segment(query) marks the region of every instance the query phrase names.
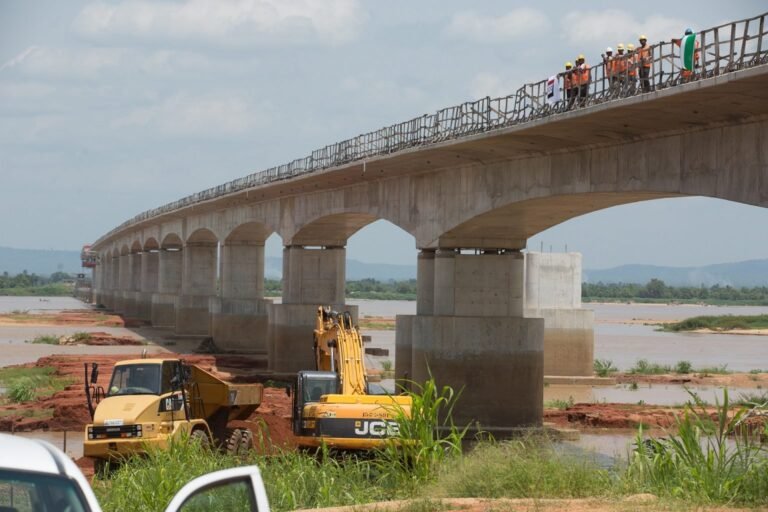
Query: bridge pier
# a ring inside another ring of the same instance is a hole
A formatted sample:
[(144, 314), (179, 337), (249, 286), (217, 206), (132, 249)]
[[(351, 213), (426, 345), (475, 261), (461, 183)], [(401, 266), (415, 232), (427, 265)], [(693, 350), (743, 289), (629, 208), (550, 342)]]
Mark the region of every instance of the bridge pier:
[(117, 282), (113, 296), (113, 311), (120, 314), (124, 313), (125, 308), (124, 293), (127, 289), (129, 285), (130, 266), (127, 253), (117, 256)]
[(216, 267), (218, 242), (202, 241), (186, 242), (183, 252), (183, 257), (181, 291), (177, 301), (175, 330), (176, 334), (197, 335), (210, 335), (210, 299), (216, 295)]
[(541, 425), (543, 409), (543, 345), (544, 323), (543, 319), (523, 317), (524, 289), (524, 258), (518, 250), (481, 250), (474, 254), (468, 254), (450, 248), (422, 252), (419, 257), (418, 272), (417, 316), (397, 315), (397, 378), (406, 377), (421, 383), (431, 374), (439, 385), (451, 385), (455, 391), (463, 390), (459, 405), (454, 410), (454, 419), (458, 425), (476, 424), (482, 429), (501, 435), (519, 427)]
[(221, 296), (210, 298), (211, 334), (217, 346), (222, 349), (243, 351), (268, 354), (269, 326), (268, 310), (272, 301), (264, 298), (264, 241), (227, 241), (222, 247), (221, 256)]
[(582, 274), (582, 259), (580, 253), (545, 253), (527, 252), (525, 259), (526, 268), (525, 301), (525, 317), (544, 318), (545, 325), (544, 336), (544, 375), (561, 376), (593, 376), (594, 342), (594, 311), (582, 309), (581, 296)]
[(141, 255), (139, 289), (136, 299), (136, 314), (137, 318), (149, 322), (152, 318), (152, 300), (153, 294), (157, 292), (159, 281), (159, 250), (156, 248), (145, 248)]
[(141, 270), (141, 263), (143, 254), (140, 250), (127, 254), (128, 270), (128, 274), (126, 277), (126, 288), (123, 294), (123, 315), (127, 318), (136, 318), (138, 311), (137, 299), (140, 288)]
[(182, 272), (182, 251), (180, 246), (162, 247), (158, 254), (158, 291), (152, 294), (151, 305), (151, 322), (154, 327), (175, 328), (176, 324), (176, 314), (177, 298), (181, 290)]
[(281, 304), (273, 304), (270, 309), (270, 335), (269, 368), (279, 372), (292, 372), (315, 368), (314, 354), (311, 342), (315, 325), (317, 306), (328, 305), (338, 310), (349, 310), (356, 323), (358, 315), (358, 307), (345, 305), (345, 279), (346, 251), (344, 247), (335, 246), (312, 248), (301, 246), (285, 246), (283, 254), (283, 295)]

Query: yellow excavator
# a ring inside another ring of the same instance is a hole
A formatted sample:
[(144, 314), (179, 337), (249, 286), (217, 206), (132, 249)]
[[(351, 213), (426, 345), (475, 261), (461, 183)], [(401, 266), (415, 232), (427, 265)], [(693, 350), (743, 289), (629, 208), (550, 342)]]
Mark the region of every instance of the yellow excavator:
[(184, 434), (198, 439), (204, 443), (214, 443), (232, 452), (239, 453), (252, 445), (252, 433), (238, 429), (230, 432), (226, 424), (232, 420), (244, 420), (260, 405), (263, 394), (263, 384), (232, 384), (225, 382), (199, 367), (176, 359), (135, 359), (116, 362), (107, 391), (97, 384), (99, 370), (98, 365), (85, 363), (85, 383), (86, 399), (93, 423), (86, 425), (84, 440), (84, 455), (95, 458), (98, 466), (111, 459), (116, 459), (131, 453), (142, 453), (147, 445), (165, 447), (170, 440)]
[(359, 330), (353, 323), (349, 312), (339, 313), (328, 308), (318, 307), (314, 333), (316, 371), (299, 371), (293, 387), (293, 399), (292, 426), (300, 447), (315, 448), (322, 445), (341, 450), (366, 450), (382, 446), (386, 439), (397, 435), (399, 428), (396, 418), (401, 413), (409, 416), (411, 408), (411, 397), (385, 394), (371, 394), (365, 368), (363, 344)]

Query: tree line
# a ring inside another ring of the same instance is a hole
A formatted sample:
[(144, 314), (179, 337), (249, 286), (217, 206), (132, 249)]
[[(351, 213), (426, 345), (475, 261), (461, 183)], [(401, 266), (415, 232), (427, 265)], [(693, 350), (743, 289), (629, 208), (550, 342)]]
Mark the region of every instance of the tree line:
[(585, 301), (609, 299), (614, 300), (632, 300), (641, 299), (649, 301), (661, 301), (670, 300), (686, 302), (741, 302), (759, 304), (768, 304), (768, 287), (738, 287), (715, 285), (708, 287), (702, 285), (698, 287), (686, 286), (669, 286), (662, 280), (654, 278), (645, 284), (623, 283), (582, 283), (582, 297)]
[(39, 275), (34, 273), (28, 273), (26, 270), (21, 273), (15, 275), (11, 275), (6, 271), (0, 275), (0, 295), (66, 295), (71, 293), (71, 288), (64, 283), (67, 281), (71, 281), (73, 276), (64, 272), (56, 272), (48, 276)]

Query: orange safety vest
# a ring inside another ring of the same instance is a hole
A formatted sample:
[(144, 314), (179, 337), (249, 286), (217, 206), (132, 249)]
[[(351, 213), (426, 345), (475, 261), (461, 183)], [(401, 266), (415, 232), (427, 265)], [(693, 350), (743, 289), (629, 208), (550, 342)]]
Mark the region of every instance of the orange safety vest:
[(590, 66), (584, 62), (583, 64), (579, 66), (580, 72), (576, 74), (579, 75), (579, 85), (585, 85), (589, 84), (591, 80), (590, 77)]
[(628, 75), (631, 77), (637, 77), (637, 65), (639, 58), (637, 54), (633, 52), (633, 53), (629, 54), (627, 59), (628, 65)]
[(566, 70), (564, 74), (564, 89), (567, 90), (572, 88), (573, 75), (571, 70)]
[(613, 75), (622, 75), (626, 72), (627, 68), (627, 56), (620, 54), (613, 58), (612, 62), (613, 66)]
[(638, 48), (637, 47), (636, 52), (639, 60), (644, 68), (651, 68), (651, 50), (649, 46), (642, 47), (642, 46)]

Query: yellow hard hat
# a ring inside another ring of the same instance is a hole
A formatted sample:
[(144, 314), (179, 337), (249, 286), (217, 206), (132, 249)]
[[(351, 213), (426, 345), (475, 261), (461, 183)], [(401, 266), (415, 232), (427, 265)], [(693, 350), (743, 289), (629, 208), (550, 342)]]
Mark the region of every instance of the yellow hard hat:
[(635, 48), (634, 44), (631, 43), (627, 45), (627, 49), (630, 50), (634, 50)]
[(647, 39), (646, 35), (642, 34), (641, 34), (638, 39), (642, 41), (643, 40), (647, 40)]
[(624, 50), (624, 45), (620, 43), (616, 46), (617, 51), (620, 50)]
[(573, 65), (570, 61), (565, 63), (565, 67), (573, 67)]
[(579, 54), (577, 58), (577, 60), (585, 60), (585, 58), (583, 54)]

